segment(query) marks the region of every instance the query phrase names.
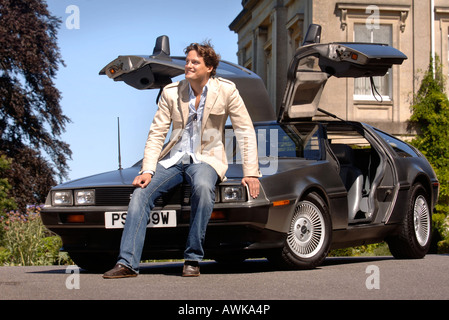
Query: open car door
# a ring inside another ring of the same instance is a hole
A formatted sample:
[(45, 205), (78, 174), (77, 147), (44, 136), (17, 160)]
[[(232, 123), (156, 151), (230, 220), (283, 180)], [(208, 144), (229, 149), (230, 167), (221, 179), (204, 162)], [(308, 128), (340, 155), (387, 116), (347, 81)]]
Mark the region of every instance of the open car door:
[[(115, 81), (123, 81), (127, 84), (137, 89), (161, 89), (166, 85), (171, 83), (173, 78), (178, 76), (184, 74), (185, 57), (175, 56), (170, 56), (169, 40), (167, 36), (161, 36), (157, 38), (152, 55), (148, 56), (128, 55), (124, 56), (120, 56), (109, 63), (100, 71), (99, 75), (106, 75)], [(253, 121), (272, 121), (276, 119), (276, 115), (272, 106), (265, 86), (261, 78), (251, 71), (235, 64), (221, 60), (217, 69), (217, 76), (228, 79), (235, 83)]]
[(321, 95), (328, 78), (332, 76), (339, 77), (364, 77), (383, 76), (395, 64), (401, 64), (407, 57), (397, 49), (384, 44), (358, 43), (334, 43), (320, 44), (321, 27), (317, 25), (311, 25), (308, 31), (302, 46), (298, 48), (289, 66), (287, 85), (278, 117), (278, 121), (311, 119), (316, 114)]

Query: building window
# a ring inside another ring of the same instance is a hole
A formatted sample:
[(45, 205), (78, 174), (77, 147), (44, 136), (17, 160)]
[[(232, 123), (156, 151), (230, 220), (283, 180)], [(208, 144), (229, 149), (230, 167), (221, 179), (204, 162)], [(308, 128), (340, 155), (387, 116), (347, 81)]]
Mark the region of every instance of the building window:
[[(354, 24), (354, 42), (375, 43), (380, 43), (392, 45), (392, 25), (381, 24), (369, 29), (366, 24)], [(390, 68), (386, 75), (382, 76), (373, 77), (375, 87), (382, 98), (382, 101), (392, 101), (392, 71)], [(364, 77), (354, 79), (354, 100), (376, 100), (376, 98), (372, 92), (371, 83), (369, 78)], [(378, 96), (377, 100), (379, 100)]]

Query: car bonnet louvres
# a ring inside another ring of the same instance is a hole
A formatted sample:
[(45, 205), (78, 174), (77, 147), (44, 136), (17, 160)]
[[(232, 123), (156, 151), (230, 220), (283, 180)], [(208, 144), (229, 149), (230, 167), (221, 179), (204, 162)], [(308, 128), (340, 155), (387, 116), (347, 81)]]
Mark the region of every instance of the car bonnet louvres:
[(135, 188), (133, 187), (110, 187), (108, 188), (97, 188), (95, 193), (96, 197), (96, 206), (128, 206), (132, 194)]
[[(96, 206), (128, 206), (130, 200), (135, 187), (111, 187), (107, 188), (97, 188), (95, 193), (96, 201)], [(187, 185), (183, 185), (176, 188), (170, 192), (163, 196), (156, 199), (155, 205), (158, 207), (168, 205), (181, 205), (185, 206), (190, 205), (191, 186)], [(220, 201), (219, 200), (219, 192), (217, 188), (216, 193), (216, 202)]]

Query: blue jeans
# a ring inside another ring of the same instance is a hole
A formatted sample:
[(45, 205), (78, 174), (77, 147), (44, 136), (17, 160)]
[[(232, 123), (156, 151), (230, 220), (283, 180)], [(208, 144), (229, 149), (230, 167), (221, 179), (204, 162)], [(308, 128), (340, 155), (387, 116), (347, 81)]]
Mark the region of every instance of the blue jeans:
[(149, 221), (150, 213), (154, 207), (154, 203), (157, 198), (183, 182), (184, 178), (191, 186), (191, 201), (190, 228), (184, 253), (185, 260), (192, 261), (201, 261), (204, 256), (203, 246), (206, 230), (213, 208), (215, 200), (215, 187), (218, 177), (216, 171), (209, 165), (205, 163), (193, 164), (187, 164), (179, 163), (167, 169), (158, 163), (157, 169), (151, 181), (146, 188), (136, 188), (133, 194), (129, 205), (124, 229), (121, 240), (120, 252), (118, 262), (124, 264), (138, 273), (138, 270), (145, 239), (147, 225)]

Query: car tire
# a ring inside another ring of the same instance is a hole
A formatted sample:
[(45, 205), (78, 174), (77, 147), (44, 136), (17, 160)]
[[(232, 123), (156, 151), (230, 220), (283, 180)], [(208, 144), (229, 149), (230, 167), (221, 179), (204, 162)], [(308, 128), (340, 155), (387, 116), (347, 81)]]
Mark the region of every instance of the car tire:
[(330, 249), (332, 231), (331, 220), (328, 207), (322, 198), (317, 193), (313, 192), (307, 195), (300, 201), (296, 205), (283, 248), (277, 257), (271, 257), (270, 260), (289, 268), (294, 269), (313, 269), (320, 265), (326, 257)]
[(87, 271), (97, 273), (97, 272), (102, 273), (109, 270), (113, 268), (117, 260), (117, 254), (108, 253), (86, 252), (68, 252), (70, 257), (73, 261), (78, 267)]
[(411, 188), (410, 193), (407, 210), (399, 235), (387, 239), (390, 251), (395, 258), (402, 259), (419, 259), (424, 257), (428, 251), (431, 243), (430, 238), (431, 238), (432, 218), (429, 203), (429, 197), (424, 187), (419, 182)]

